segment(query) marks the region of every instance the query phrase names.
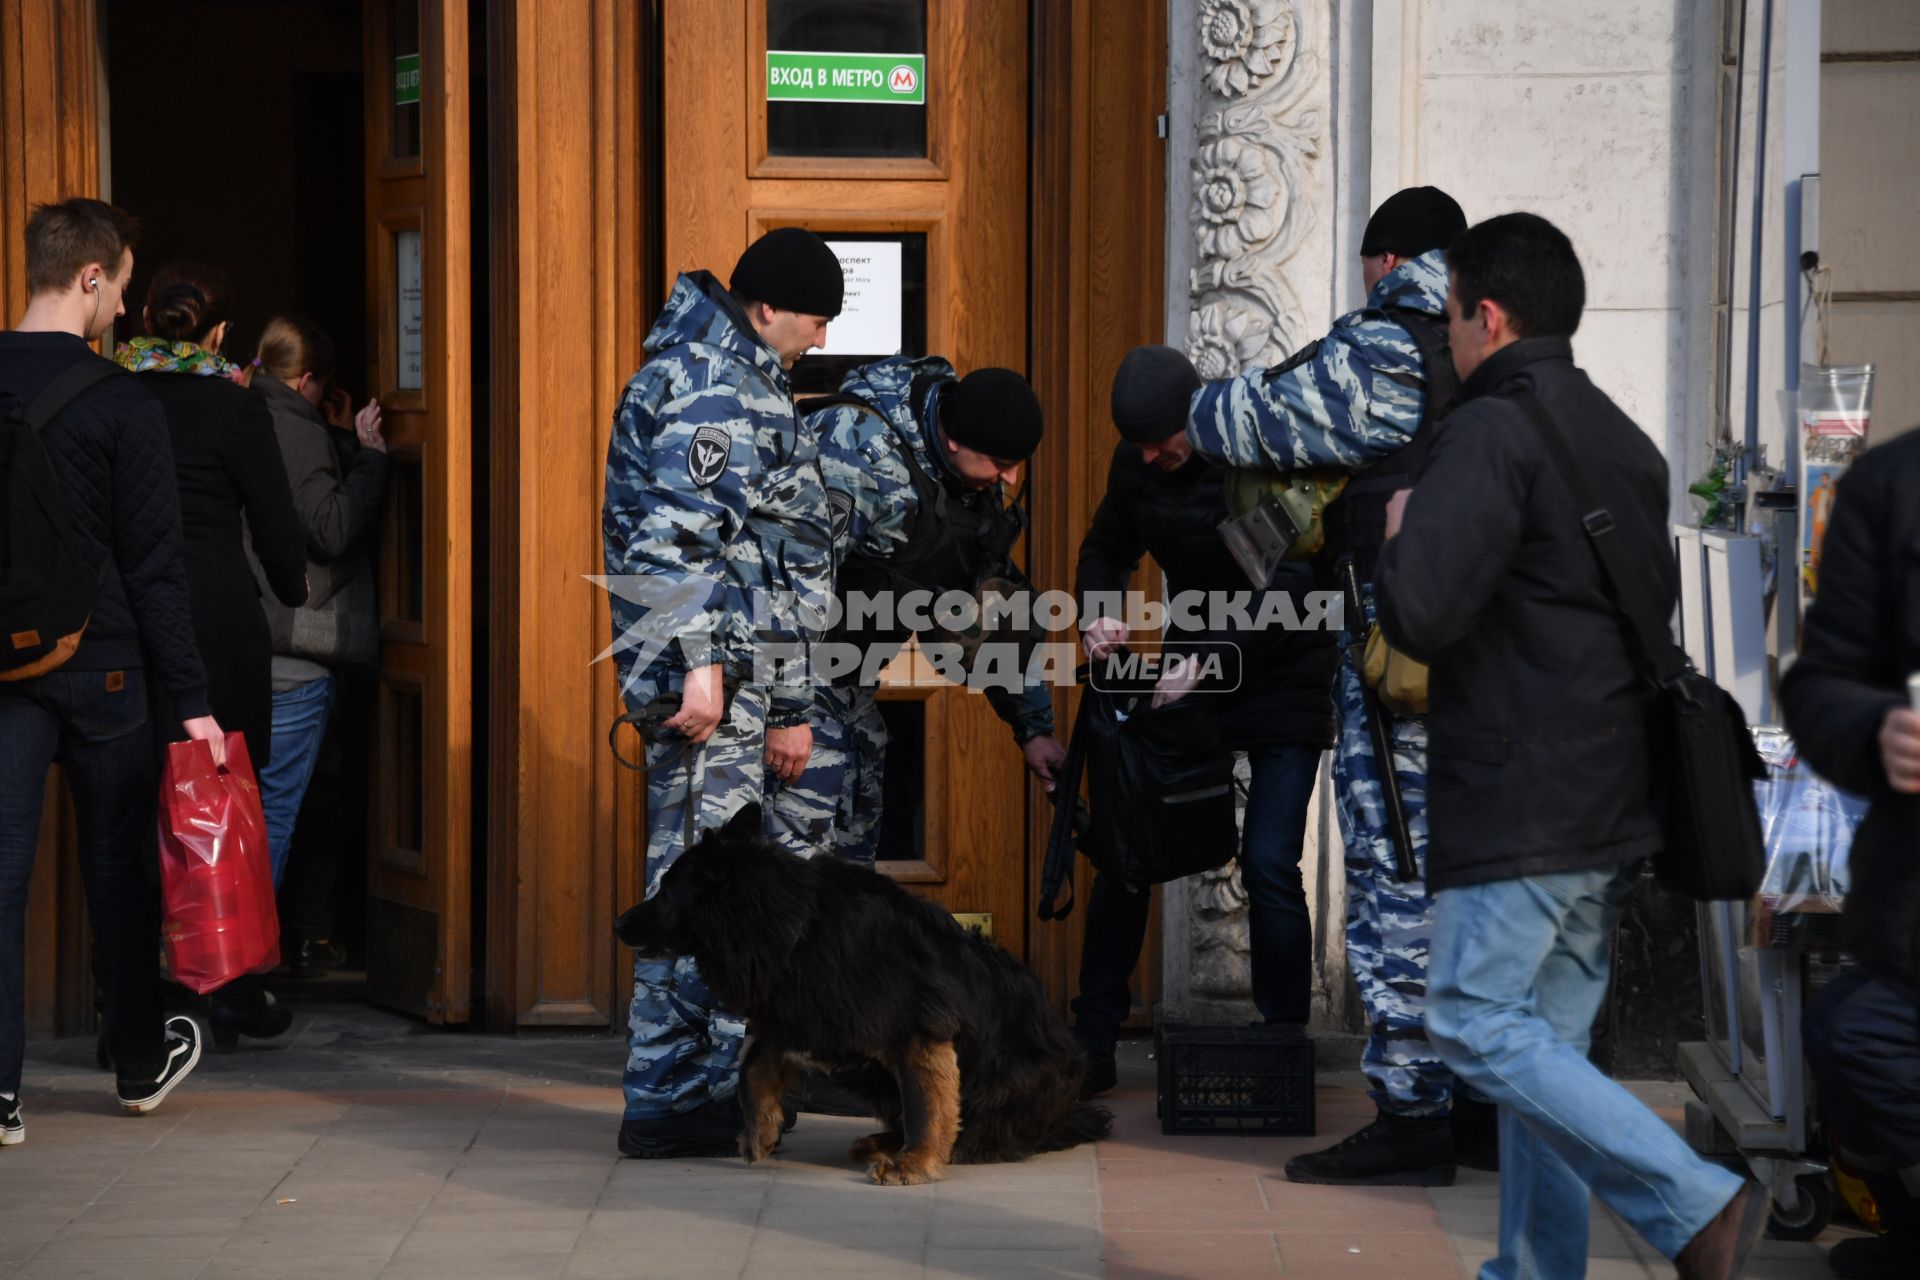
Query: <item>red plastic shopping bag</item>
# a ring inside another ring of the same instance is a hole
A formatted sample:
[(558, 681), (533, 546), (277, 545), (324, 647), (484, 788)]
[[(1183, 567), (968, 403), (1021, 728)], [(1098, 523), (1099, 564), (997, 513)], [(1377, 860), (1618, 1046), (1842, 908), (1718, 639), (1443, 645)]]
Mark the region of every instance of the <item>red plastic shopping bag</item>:
[(158, 827), (163, 903), (163, 936), (172, 979), (203, 995), (250, 971), (279, 964), (279, 930), (266, 828), (257, 783), (242, 733), (226, 736), (226, 764), (215, 767), (210, 745), (200, 740), (170, 743), (161, 779)]

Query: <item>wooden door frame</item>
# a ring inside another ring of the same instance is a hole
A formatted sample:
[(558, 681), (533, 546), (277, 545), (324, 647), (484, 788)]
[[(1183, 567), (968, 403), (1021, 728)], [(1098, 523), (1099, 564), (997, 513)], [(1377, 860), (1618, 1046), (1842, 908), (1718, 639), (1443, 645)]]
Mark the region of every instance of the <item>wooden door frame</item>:
[[(1104, 489), (1115, 436), (1107, 409), (1112, 376), (1127, 349), (1164, 340), (1163, 267), (1165, 247), (1166, 151), (1156, 123), (1166, 109), (1168, 0), (1036, 0), (1034, 7), (1030, 162), (1032, 167), (1030, 364), (1048, 425), (1032, 469), (1031, 575), (1042, 588), (1072, 585), (1079, 546)], [(1063, 922), (1035, 926), (1026, 958), (1061, 1009), (1075, 988), (1092, 878), (1090, 864), (1076, 858), (1074, 891), (1082, 908)], [(1053, 806), (1036, 782), (1028, 785), (1029, 908), (1037, 901)], [(1159, 913), (1153, 911), (1154, 927), (1135, 973), (1148, 1011), (1158, 991)], [(1078, 698), (1069, 690), (1055, 690), (1055, 719), (1065, 734)], [(1148, 564), (1134, 586), (1154, 590), (1159, 575)]]

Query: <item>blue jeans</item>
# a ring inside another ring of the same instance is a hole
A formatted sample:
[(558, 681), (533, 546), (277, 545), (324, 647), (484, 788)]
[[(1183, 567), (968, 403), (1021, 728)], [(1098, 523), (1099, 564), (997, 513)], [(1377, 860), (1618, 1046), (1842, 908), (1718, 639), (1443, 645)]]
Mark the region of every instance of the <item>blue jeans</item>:
[(1609, 981), (1608, 943), (1638, 872), (1629, 866), (1532, 877), (1441, 891), (1437, 897), (1426, 1011), (1428, 1036), (1457, 1077), (1500, 1106), (1500, 1253), (1480, 1271), (1481, 1280), (1560, 1280), (1585, 1276), (1589, 1195), (1596, 1196), (1670, 1259), (1726, 1206), (1742, 1183), (1737, 1176), (1696, 1156), (1670, 1126), (1593, 1066), (1587, 1058), (1590, 1030)]
[(59, 671), (0, 687), (0, 1092), (18, 1092), (24, 1053), (24, 933), (28, 886), (34, 863), (49, 764), (60, 761), (73, 796), (79, 861), (94, 941), (94, 966), (105, 1000), (106, 1030), (112, 1055), (126, 1079), (157, 1070), (163, 1049), (164, 1025), (159, 969), (160, 909), (155, 848), (158, 770), (142, 671)]
[(332, 702), (334, 682), (331, 674), (284, 691), (276, 691), (272, 697), (272, 732), (270, 762), (258, 770), (258, 783), (268, 834), (273, 878), (276, 890), (281, 884), (289, 858), (290, 847), (301, 804), (313, 775)]
[[(1250, 748), (1251, 788), (1241, 828), (1240, 869), (1249, 900), (1253, 995), (1261, 1015), (1270, 1023), (1307, 1023), (1311, 1011), (1312, 927), (1299, 864), (1312, 791), (1322, 748), (1283, 745)], [(1100, 875), (1089, 897), (1077, 997), (1072, 1001), (1077, 1038), (1096, 1049), (1111, 1046), (1131, 1007), (1129, 984), (1146, 936), (1151, 896), (1144, 887), (1137, 892), (1108, 876)]]

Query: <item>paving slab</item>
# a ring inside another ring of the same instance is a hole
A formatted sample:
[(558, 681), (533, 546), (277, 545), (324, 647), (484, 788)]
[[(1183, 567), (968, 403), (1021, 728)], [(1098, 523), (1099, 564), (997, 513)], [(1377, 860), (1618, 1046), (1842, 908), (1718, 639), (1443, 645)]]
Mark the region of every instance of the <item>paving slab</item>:
[[(1371, 1118), (1371, 1104), (1350, 1072), (1323, 1076), (1316, 1137), (1162, 1136), (1153, 1114), (1151, 1046), (1123, 1043), (1112, 1139), (1014, 1166), (955, 1167), (941, 1184), (877, 1188), (845, 1153), (872, 1120), (805, 1116), (771, 1160), (629, 1161), (615, 1153), (624, 1045), (609, 1035), (488, 1036), (445, 1032), (363, 1007), (300, 1005), (290, 1037), (209, 1056), (159, 1113), (135, 1119), (119, 1112), (87, 1038), (30, 1044), (25, 1094), (30, 1141), (0, 1152), (0, 1277), (283, 1277), (294, 1280), (406, 1277), (740, 1280), (758, 1276), (1045, 1280), (1285, 1277), (1289, 1280), (1469, 1280), (1497, 1246), (1498, 1177), (1464, 1170), (1452, 1188), (1297, 1187), (1280, 1173), (1288, 1158), (1331, 1142)], [(1665, 1280), (1672, 1268), (1602, 1207), (1592, 1209), (1590, 1280)], [(1767, 1243), (1750, 1280), (1825, 1280), (1823, 1244)], [(1662, 1084), (1633, 1087), (1674, 1120), (1685, 1092)]]

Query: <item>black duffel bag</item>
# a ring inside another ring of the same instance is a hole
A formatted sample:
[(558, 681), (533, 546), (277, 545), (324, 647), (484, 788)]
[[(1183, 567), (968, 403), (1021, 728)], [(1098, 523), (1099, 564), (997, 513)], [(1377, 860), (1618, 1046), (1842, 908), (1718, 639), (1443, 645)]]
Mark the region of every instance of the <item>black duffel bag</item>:
[[(1053, 794), (1057, 808), (1044, 869), (1038, 914), (1043, 921), (1063, 918), (1072, 911), (1071, 872), (1076, 845), (1101, 873), (1138, 888), (1216, 869), (1232, 859), (1237, 846), (1233, 757), (1222, 741), (1215, 711), (1206, 695), (1194, 693), (1154, 710), (1151, 688), (1118, 691), (1084, 686), (1065, 762)], [(1063, 882), (1070, 888), (1067, 904), (1056, 909), (1055, 902)], [(1078, 803), (1082, 772), (1087, 778), (1087, 805)]]
[(1626, 622), (1643, 674), (1657, 690), (1649, 715), (1649, 749), (1655, 776), (1654, 808), (1662, 829), (1663, 849), (1653, 860), (1655, 876), (1664, 887), (1699, 901), (1744, 900), (1758, 892), (1765, 873), (1764, 849), (1753, 784), (1766, 774), (1739, 704), (1728, 692), (1696, 670), (1674, 639), (1663, 608), (1651, 597), (1645, 567), (1627, 563), (1627, 551), (1612, 536), (1613, 518), (1588, 490), (1563, 430), (1534, 396), (1524, 393), (1513, 400), (1538, 427), (1552, 463), (1572, 496), (1616, 610)]

